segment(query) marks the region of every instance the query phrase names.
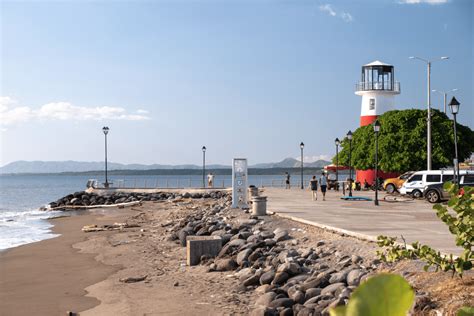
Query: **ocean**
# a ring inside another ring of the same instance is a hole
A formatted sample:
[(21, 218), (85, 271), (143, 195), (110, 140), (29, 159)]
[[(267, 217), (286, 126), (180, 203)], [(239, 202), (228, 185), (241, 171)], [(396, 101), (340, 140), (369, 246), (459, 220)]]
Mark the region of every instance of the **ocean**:
[[(50, 231), (52, 226), (46, 219), (63, 215), (61, 211), (49, 212), (40, 211), (39, 208), (68, 194), (78, 191), (85, 190), (87, 181), (94, 178), (103, 181), (103, 179), (88, 175), (61, 175), (0, 175), (0, 251), (25, 244), (39, 241), (57, 236)], [(112, 176), (109, 180), (114, 186), (125, 187), (163, 187), (202, 187), (202, 176), (197, 175), (187, 176), (183, 175), (177, 176), (158, 176), (129, 175), (125, 176)], [(264, 186), (282, 186), (284, 182), (284, 175), (249, 175), (249, 185)], [(225, 176), (215, 176), (215, 187), (231, 187), (232, 181), (230, 174)], [(299, 174), (292, 174), (292, 182), (293, 186), (299, 186), (300, 178)], [(309, 181), (310, 175), (304, 175), (305, 184)]]

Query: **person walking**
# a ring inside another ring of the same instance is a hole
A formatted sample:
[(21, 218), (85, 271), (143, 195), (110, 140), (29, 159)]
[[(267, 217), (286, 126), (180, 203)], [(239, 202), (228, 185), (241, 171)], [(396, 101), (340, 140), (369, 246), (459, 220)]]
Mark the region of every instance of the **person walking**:
[(319, 180), (319, 185), (320, 183), (321, 190), (323, 197), (323, 201), (325, 201), (325, 197), (327, 186), (327, 176), (323, 171), (322, 174)]
[(209, 173), (207, 177), (208, 179), (208, 186), (209, 188), (213, 188), (214, 179), (214, 175), (211, 173)]
[(316, 176), (313, 176), (311, 180), (310, 181), (310, 187), (312, 194), (312, 200), (315, 201), (317, 200), (318, 180), (317, 182)]
[(290, 181), (290, 177), (291, 177), (289, 173), (287, 172), (285, 172), (285, 188), (287, 189), (291, 189)]

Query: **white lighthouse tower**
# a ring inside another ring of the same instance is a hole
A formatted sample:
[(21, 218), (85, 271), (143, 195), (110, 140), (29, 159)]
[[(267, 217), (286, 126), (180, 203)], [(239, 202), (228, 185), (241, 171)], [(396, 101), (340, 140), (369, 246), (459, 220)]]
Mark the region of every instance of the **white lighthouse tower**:
[[(394, 70), (393, 66), (377, 60), (371, 63), (362, 66), (361, 81), (356, 84), (355, 94), (362, 96), (360, 122), (360, 126), (365, 126), (371, 124), (381, 115), (386, 112), (394, 109), (394, 96), (400, 94), (400, 83), (395, 81)], [(357, 180), (364, 184), (364, 180), (372, 184), (375, 178), (375, 172), (372, 170), (357, 170)], [(382, 172), (379, 176), (387, 175)]]

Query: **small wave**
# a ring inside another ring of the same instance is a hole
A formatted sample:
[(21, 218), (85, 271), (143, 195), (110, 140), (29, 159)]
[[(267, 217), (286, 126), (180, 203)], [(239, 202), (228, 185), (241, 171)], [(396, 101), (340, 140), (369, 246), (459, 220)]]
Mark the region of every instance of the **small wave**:
[(47, 212), (36, 210), (28, 210), (26, 211), (0, 211), (0, 250), (4, 250), (10, 248), (55, 237), (60, 235), (51, 233), (51, 227), (54, 226), (45, 220), (60, 216), (64, 213), (60, 211), (53, 211)]

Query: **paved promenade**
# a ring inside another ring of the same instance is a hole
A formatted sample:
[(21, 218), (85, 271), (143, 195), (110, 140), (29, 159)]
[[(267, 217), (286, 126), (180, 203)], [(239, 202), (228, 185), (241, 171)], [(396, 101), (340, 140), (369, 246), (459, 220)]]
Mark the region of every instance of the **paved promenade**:
[[(382, 200), (379, 206), (375, 206), (373, 201), (345, 201), (340, 199), (342, 192), (329, 191), (326, 197), (326, 201), (322, 201), (322, 195), (318, 191), (318, 201), (312, 201), (310, 191), (295, 188), (290, 190), (275, 188), (265, 188), (262, 194), (268, 197), (267, 207), (269, 211), (273, 211), (280, 215), (316, 225), (345, 230), (355, 235), (366, 236), (374, 240), (378, 235), (396, 236), (400, 238), (402, 234), (408, 243), (419, 241), (445, 253), (460, 254), (459, 248), (455, 246), (454, 237), (449, 232), (446, 225), (439, 220), (431, 204), (423, 200), (389, 203)], [(374, 191), (356, 191), (353, 195), (374, 198)], [(385, 194), (381, 194), (382, 199)]]

